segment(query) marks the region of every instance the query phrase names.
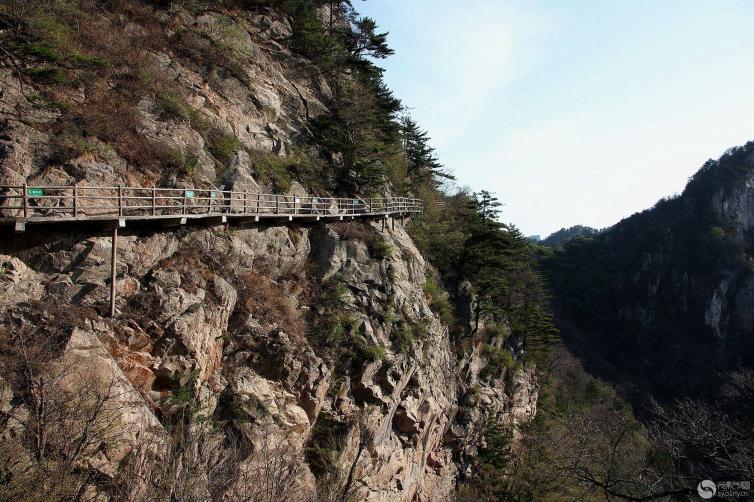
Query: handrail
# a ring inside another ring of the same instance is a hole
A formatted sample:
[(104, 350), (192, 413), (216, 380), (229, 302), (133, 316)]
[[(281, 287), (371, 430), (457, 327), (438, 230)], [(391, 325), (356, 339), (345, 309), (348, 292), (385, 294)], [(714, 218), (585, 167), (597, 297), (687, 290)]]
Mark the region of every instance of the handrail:
[(0, 185), (0, 220), (33, 221), (40, 222), (110, 217), (114, 218), (142, 219), (189, 216), (202, 217), (219, 215), (240, 216), (362, 216), (419, 213), (424, 210), (421, 199), (403, 197), (381, 198), (297, 196), (291, 195), (258, 193), (244, 190), (219, 190), (188, 187), (180, 188), (76, 185), (68, 186), (25, 185)]

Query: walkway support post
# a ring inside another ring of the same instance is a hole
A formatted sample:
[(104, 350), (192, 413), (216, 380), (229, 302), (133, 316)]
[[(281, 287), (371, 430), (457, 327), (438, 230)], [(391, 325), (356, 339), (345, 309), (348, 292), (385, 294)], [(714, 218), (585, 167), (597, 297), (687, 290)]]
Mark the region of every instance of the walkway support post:
[(74, 218), (78, 217), (78, 189), (77, 184), (74, 184), (73, 189), (73, 214)]
[(116, 226), (113, 230), (111, 245), (111, 280), (110, 303), (110, 317), (115, 317), (115, 312), (116, 289), (117, 285), (116, 277), (117, 271), (117, 256), (118, 234), (118, 227)]
[(157, 189), (155, 185), (152, 189), (152, 205), (151, 210), (152, 216), (156, 216), (157, 198)]

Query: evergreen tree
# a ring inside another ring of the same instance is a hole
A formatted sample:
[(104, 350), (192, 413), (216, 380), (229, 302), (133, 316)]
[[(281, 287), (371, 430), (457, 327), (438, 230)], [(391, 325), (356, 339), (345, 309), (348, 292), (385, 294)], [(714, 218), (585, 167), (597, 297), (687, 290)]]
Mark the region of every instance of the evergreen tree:
[(428, 183), (434, 188), (438, 188), (442, 181), (456, 179), (445, 171), (435, 154), (435, 149), (429, 146), (429, 137), (427, 132), (420, 129), (417, 123), (407, 115), (401, 118), (400, 128), (403, 148), (407, 163), (407, 174), (413, 187), (423, 184)]

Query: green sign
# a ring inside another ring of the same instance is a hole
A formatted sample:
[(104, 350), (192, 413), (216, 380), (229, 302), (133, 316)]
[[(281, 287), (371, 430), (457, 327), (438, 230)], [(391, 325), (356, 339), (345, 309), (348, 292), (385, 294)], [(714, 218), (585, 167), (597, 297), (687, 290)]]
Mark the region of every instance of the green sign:
[(216, 198), (216, 194), (215, 192), (211, 192), (210, 196), (212, 197), (210, 198), (214, 198), (212, 199)]
[(193, 198), (194, 196), (194, 191), (190, 190), (186, 190), (185, 193), (185, 197), (188, 198)]
[(45, 193), (43, 188), (28, 188), (27, 190), (28, 196), (36, 197), (43, 196), (44, 196), (44, 192)]

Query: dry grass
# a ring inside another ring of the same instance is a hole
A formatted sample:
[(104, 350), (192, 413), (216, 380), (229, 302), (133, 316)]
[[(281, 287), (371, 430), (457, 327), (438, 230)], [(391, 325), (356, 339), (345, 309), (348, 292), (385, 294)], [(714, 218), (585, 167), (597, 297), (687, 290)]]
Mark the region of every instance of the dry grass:
[(277, 324), (279, 328), (289, 335), (300, 339), (304, 338), (306, 331), (306, 323), (300, 312), (294, 306), (290, 298), (279, 284), (255, 272), (248, 272), (240, 277), (238, 283), (239, 305), (241, 309), (263, 323), (268, 324)]
[(358, 240), (364, 242), (368, 242), (375, 238), (377, 233), (375, 229), (369, 225), (361, 222), (339, 222), (329, 225), (342, 240)]

